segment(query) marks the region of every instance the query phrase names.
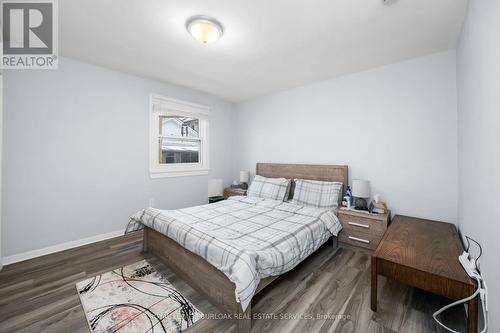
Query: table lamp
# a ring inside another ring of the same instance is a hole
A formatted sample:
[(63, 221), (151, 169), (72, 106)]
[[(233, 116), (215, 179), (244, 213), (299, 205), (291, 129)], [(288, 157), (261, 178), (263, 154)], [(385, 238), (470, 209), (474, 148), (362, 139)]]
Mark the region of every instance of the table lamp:
[(370, 184), (368, 180), (353, 179), (352, 184), (352, 194), (355, 199), (354, 198), (354, 203), (355, 209), (360, 210), (367, 210), (367, 204), (366, 199), (370, 197)]
[(248, 184), (250, 175), (249, 171), (240, 171), (240, 180), (241, 188), (246, 190), (247, 188), (248, 190)]

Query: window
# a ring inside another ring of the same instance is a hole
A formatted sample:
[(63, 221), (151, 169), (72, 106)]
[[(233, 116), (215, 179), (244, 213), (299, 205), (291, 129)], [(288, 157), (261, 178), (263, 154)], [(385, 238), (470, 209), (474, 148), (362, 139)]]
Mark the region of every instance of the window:
[(151, 95), (150, 140), (150, 173), (152, 178), (208, 174), (209, 167), (208, 158), (208, 151), (209, 147), (208, 140), (209, 111), (208, 107), (155, 95)]

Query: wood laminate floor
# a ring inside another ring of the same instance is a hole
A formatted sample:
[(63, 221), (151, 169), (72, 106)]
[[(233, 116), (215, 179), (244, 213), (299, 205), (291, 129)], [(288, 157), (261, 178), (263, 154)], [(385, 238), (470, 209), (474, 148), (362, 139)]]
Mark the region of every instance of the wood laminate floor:
[[(254, 314), (261, 318), (254, 321), (253, 332), (444, 332), (433, 321), (431, 313), (450, 301), (382, 278), (379, 279), (379, 310), (374, 314), (370, 309), (370, 252), (353, 248), (341, 248), (334, 250), (330, 242), (322, 247), (292, 271), (280, 278), (254, 298)], [(164, 273), (173, 284), (205, 314), (220, 316), (217, 310), (155, 258), (141, 252), (142, 244), (142, 233), (136, 233), (7, 266), (0, 272), (0, 332), (90, 332), (76, 291), (75, 282), (146, 258), (160, 271)], [(204, 319), (191, 328), (189, 332), (230, 332), (235, 330), (234, 322), (221, 319)], [(464, 311), (459, 307), (448, 313), (444, 320), (454, 328), (464, 332)]]

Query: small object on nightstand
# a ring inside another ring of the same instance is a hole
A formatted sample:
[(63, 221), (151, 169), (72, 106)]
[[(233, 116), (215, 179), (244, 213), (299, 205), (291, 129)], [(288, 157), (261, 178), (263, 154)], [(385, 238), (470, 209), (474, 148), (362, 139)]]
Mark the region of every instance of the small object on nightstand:
[(352, 192), (350, 186), (347, 186), (346, 194), (344, 196), (342, 200), (342, 207), (346, 207), (347, 208), (351, 207), (352, 203)]
[(373, 197), (373, 199), (369, 206), (369, 212), (375, 214), (383, 214), (387, 212), (388, 210), (387, 206), (385, 202), (380, 201), (380, 194), (375, 194)]
[(225, 188), (224, 191), (224, 199), (226, 199), (230, 197), (231, 196), (245, 196), (247, 191), (241, 188), (233, 188), (232, 186), (228, 188)]
[(390, 220), (390, 211), (388, 211), (384, 214), (371, 214), (366, 211), (362, 211), (346, 208), (339, 208), (337, 212), (339, 220), (342, 225), (342, 230), (339, 235), (339, 240), (340, 242), (348, 245), (361, 247), (373, 250), (377, 247), (383, 236), (386, 230)]
[(224, 199), (224, 196), (211, 196), (213, 197), (209, 197), (209, 204), (215, 203), (221, 201), (225, 200)]
[(208, 181), (208, 191), (209, 203), (213, 203), (225, 199), (222, 195), (223, 187), (222, 179), (212, 179)]
[(387, 212), (388, 210), (386, 203), (382, 202), (377, 202), (373, 201), (370, 206), (372, 207), (371, 212), (377, 214), (383, 214)]

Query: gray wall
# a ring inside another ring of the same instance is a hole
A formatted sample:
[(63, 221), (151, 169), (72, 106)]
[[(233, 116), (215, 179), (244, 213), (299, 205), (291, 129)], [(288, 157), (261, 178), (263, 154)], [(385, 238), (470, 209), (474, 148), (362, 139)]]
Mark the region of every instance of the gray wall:
[(469, 10), (457, 51), (458, 122), (459, 181), (459, 227), (462, 233), (478, 240), (483, 246), (484, 254), (481, 260), (482, 273), (487, 279), (489, 290), (490, 332), (500, 332), (500, 288), (498, 282), (500, 278), (500, 268), (499, 263), (500, 243), (498, 239), (500, 232), (500, 219), (497, 208), (500, 197), (500, 45), (499, 41), (500, 31), (500, 0), (474, 0), (469, 2)]
[[(60, 59), (60, 69), (52, 71), (6, 71), (4, 86), (4, 142), (2, 256), (7, 256), (113, 231), (124, 228), (131, 214), (149, 204), (149, 199), (154, 198), (156, 207), (177, 208), (204, 203), (207, 196), (207, 179), (221, 177), (229, 185), (232, 171), (232, 145), (233, 105), (215, 97), (185, 88), (151, 81), (68, 59)], [(148, 170), (149, 96), (152, 92), (210, 106), (210, 137), (211, 143), (209, 176), (188, 177), (150, 180)]]
[(234, 172), (241, 170), (255, 171), (255, 162), (316, 163), (330, 164), (335, 163), (349, 165), (350, 178), (359, 178), (371, 180), (372, 193), (380, 193), (395, 213), (431, 218), (457, 223), (457, 132), (455, 51), (449, 51), (331, 80), (320, 82), (260, 98), (237, 105), (237, 119), (235, 137)]

